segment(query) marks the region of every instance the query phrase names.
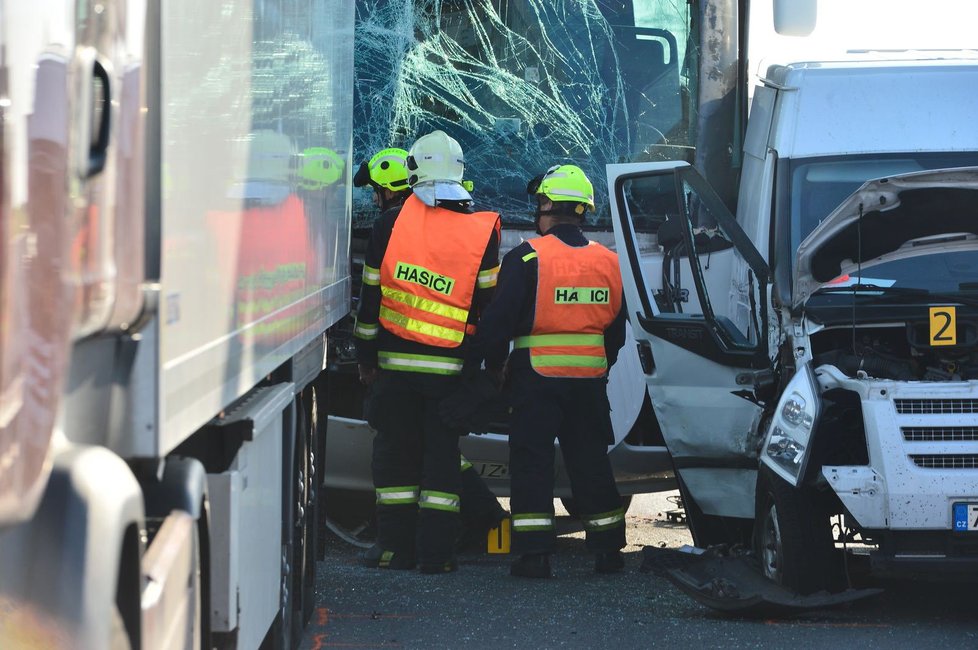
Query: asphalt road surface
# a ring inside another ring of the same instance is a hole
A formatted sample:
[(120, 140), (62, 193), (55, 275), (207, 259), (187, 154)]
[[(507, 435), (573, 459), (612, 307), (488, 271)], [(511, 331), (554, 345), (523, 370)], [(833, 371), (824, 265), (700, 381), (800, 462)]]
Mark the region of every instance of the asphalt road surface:
[(978, 585), (887, 583), (883, 595), (841, 608), (815, 611), (786, 619), (742, 619), (720, 614), (692, 600), (662, 578), (640, 570), (643, 546), (675, 548), (692, 542), (684, 525), (669, 519), (675, 493), (636, 496), (627, 515), (626, 569), (620, 575), (595, 575), (579, 528), (571, 518), (559, 519), (559, 551), (552, 559), (554, 577), (549, 580), (517, 579), (507, 575), (511, 556), (471, 552), (460, 556), (460, 570), (453, 574), (430, 576), (415, 572), (368, 569), (357, 565), (358, 548), (329, 533), (326, 561), (320, 564), (317, 587), (318, 603), (301, 645), (305, 649), (334, 648), (634, 648), (660, 647), (681, 648), (978, 648)]

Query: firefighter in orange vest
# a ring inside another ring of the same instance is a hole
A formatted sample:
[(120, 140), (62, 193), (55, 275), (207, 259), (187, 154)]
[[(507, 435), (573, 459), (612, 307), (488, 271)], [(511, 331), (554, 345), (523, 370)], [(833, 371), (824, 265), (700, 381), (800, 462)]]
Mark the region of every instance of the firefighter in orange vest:
[[(374, 204), (382, 211), (381, 219), (393, 220), (412, 191), (408, 181), (410, 173), (407, 167), (408, 151), (393, 147), (378, 151), (367, 161), (362, 163), (352, 181), (356, 187), (372, 187)], [(460, 514), (462, 525), (462, 533), (457, 545), (461, 550), (481, 542), (484, 548), (487, 532), (496, 526), (508, 515), (470, 462), (461, 456), (460, 465), (462, 476)], [(389, 567), (390, 561), (383, 562), (383, 549), (378, 543), (364, 554), (363, 562), (369, 566), (380, 566)], [(375, 340), (379, 328), (358, 320), (354, 337), (367, 341)], [(369, 291), (376, 291), (376, 283), (366, 285), (373, 286)], [(368, 373), (371, 366), (364, 366)], [(471, 190), (471, 184), (466, 189)]]
[(608, 370), (616, 360), (625, 336), (622, 284), (616, 255), (603, 246), (587, 239), (580, 228), (587, 210), (594, 210), (593, 187), (580, 168), (572, 165), (556, 165), (529, 183), (528, 192), (537, 199), (536, 224), (541, 236), (522, 243), (504, 256), (494, 300), (479, 322), (479, 330), (467, 357), (467, 364), (478, 366), (483, 360), (490, 371), (503, 366), (512, 339), (514, 345), (506, 366), (513, 407), (509, 438), (513, 551), (521, 556), (511, 564), (510, 575), (543, 579), (551, 575), (549, 557), (556, 543), (553, 500), (554, 438), (558, 439), (586, 533), (586, 545), (595, 555), (595, 571), (602, 573), (620, 571), (625, 565), (620, 549), (625, 545), (624, 514), (606, 451), (613, 438), (606, 386)]
[(493, 294), (498, 272), (500, 218), (495, 212), (472, 212), (472, 198), (462, 184), (464, 159), (458, 142), (437, 130), (416, 140), (409, 153), (407, 165), (412, 193), (398, 210), (388, 210), (375, 222), (366, 253), (361, 296), (356, 326), (358, 360), (361, 380), (372, 387), (371, 423), (379, 430), (374, 442), (372, 468), (377, 500), (377, 547), (363, 562), (369, 566), (409, 569), (417, 564), (421, 573), (446, 573), (458, 569), (453, 549), (459, 534), (461, 478), (458, 436), (465, 433), (444, 423), (438, 412), (438, 404), (457, 385), (467, 345), (479, 316)]

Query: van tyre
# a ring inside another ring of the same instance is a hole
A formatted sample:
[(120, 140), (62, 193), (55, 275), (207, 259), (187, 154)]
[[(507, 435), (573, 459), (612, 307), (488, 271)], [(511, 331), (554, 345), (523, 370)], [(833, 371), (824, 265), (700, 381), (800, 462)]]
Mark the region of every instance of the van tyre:
[(757, 494), (757, 516), (755, 522), (754, 549), (766, 577), (788, 589), (804, 595), (824, 590), (829, 591), (835, 586), (836, 578), (840, 573), (838, 554), (834, 547), (831, 524), (828, 512), (821, 506), (814, 491), (806, 487), (797, 488), (792, 486), (763, 464), (759, 470)]

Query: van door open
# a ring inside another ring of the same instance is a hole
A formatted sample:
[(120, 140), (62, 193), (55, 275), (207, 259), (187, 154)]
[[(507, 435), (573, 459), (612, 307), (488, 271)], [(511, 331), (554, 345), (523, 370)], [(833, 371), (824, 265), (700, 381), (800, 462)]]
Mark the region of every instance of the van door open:
[[(753, 519), (759, 425), (765, 409), (764, 389), (772, 380), (768, 333), (768, 266), (706, 181), (685, 162), (608, 165), (608, 179), (613, 223), (625, 290), (628, 313), (640, 350), (648, 391), (668, 448), (684, 485), (684, 493), (704, 514)], [(658, 246), (643, 251), (637, 243), (635, 224), (658, 223)]]

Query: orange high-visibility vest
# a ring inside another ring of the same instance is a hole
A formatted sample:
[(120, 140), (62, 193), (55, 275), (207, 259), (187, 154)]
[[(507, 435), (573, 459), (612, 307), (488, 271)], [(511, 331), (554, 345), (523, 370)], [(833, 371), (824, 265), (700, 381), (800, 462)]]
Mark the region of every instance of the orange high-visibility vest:
[(401, 338), (438, 347), (458, 347), (468, 331), (466, 327), (480, 267), (492, 233), (498, 231), (499, 215), (491, 212), (461, 213), (438, 207), (430, 207), (411, 195), (404, 204), (395, 221), (390, 239), (380, 269), (381, 303), (378, 321), (387, 331)]
[(602, 245), (592, 242), (586, 246), (576, 247), (566, 244), (554, 235), (527, 240), (538, 258), (538, 276), (534, 318), (530, 334), (515, 338), (515, 349), (528, 348), (532, 368), (542, 376), (584, 378), (604, 376), (608, 370), (604, 344), (604, 332), (616, 317), (621, 307), (622, 285), (617, 256)]

